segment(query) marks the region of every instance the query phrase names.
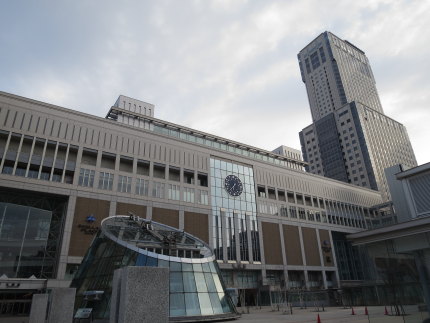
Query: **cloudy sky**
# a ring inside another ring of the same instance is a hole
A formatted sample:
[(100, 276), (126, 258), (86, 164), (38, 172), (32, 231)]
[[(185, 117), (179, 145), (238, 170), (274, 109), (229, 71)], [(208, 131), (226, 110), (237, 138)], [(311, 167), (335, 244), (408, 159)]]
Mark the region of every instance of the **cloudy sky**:
[(371, 63), (385, 113), (407, 127), (419, 164), (430, 162), (430, 77), (430, 1), (415, 0), (364, 0), (340, 1), (304, 0), (288, 1), (252, 0), (110, 1), (2, 1), (0, 8), (0, 90), (104, 117), (118, 95), (122, 94), (155, 104), (155, 117), (269, 150), (283, 144), (300, 149), (298, 132), (312, 122), (305, 87), (301, 80), (297, 60), (297, 54), (307, 43), (327, 29), (365, 51)]

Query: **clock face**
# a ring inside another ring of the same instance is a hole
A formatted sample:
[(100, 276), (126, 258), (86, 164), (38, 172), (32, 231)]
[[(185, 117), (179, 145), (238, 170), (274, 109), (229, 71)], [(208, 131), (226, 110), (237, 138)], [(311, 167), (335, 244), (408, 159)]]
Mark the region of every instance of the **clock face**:
[(243, 185), (239, 178), (237, 176), (233, 175), (228, 175), (225, 179), (224, 183), (225, 187), (225, 189), (230, 195), (234, 196), (238, 196), (242, 193), (243, 189)]

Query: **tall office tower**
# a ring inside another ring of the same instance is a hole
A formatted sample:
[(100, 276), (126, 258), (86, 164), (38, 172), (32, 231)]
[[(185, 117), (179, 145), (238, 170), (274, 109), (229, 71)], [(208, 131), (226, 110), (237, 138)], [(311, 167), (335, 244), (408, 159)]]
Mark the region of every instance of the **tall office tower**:
[(309, 172), (380, 191), (385, 201), (390, 199), (388, 187), (384, 172), (385, 168), (399, 163), (413, 168), (417, 163), (406, 129), (402, 124), (384, 115), (369, 62), (364, 52), (349, 42), (341, 39), (329, 32), (324, 32), (303, 49), (298, 55), (302, 79), (306, 86), (313, 122), (301, 131), (300, 135), (303, 157), (309, 164), (305, 169)]

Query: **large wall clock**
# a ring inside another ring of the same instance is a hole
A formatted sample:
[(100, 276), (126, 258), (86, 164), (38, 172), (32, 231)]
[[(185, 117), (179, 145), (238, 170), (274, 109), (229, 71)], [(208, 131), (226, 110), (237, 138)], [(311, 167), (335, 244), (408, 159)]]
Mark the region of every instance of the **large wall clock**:
[(241, 181), (237, 176), (233, 175), (229, 175), (225, 178), (224, 183), (225, 189), (230, 195), (235, 196), (240, 196), (243, 191), (243, 185)]

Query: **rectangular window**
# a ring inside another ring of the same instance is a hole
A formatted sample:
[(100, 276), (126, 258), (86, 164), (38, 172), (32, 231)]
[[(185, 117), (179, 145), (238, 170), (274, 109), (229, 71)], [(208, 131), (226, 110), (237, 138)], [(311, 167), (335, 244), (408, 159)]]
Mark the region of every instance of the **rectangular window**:
[(153, 177), (156, 178), (165, 179), (165, 172), (166, 166), (162, 164), (155, 164), (154, 162), (153, 169)]
[(116, 159), (116, 155), (114, 154), (103, 152), (102, 155), (101, 164), (101, 168), (105, 168), (114, 170), (115, 168)]
[(287, 198), (289, 203), (295, 203), (294, 193), (292, 192), (287, 192)]
[(268, 197), (269, 199), (273, 199), (276, 200), (276, 196), (275, 189), (273, 188), (268, 187)]
[(208, 187), (208, 175), (204, 173), (198, 173), (198, 179), (197, 177), (198, 181), (198, 185), (204, 187)]
[(120, 159), (119, 170), (125, 172), (132, 173), (133, 171), (133, 158), (131, 157), (124, 156), (120, 156)]
[(194, 171), (190, 170), (184, 170), (184, 182), (188, 184), (194, 184)]
[(174, 181), (179, 182), (180, 180), (180, 168), (169, 166), (169, 178), (167, 178), (171, 181)]
[(99, 188), (100, 189), (108, 190), (112, 190), (113, 181), (114, 175), (110, 173), (104, 172), (100, 172), (98, 189)]
[(285, 203), (286, 199), (285, 192), (282, 190), (278, 190), (278, 198), (280, 201), (284, 201)]
[(306, 213), (304, 208), (300, 208), (300, 207), (298, 208), (299, 212), (298, 210), (299, 214), (299, 219), (304, 220), (306, 220)]
[(89, 165), (92, 166), (96, 166), (97, 159), (97, 155), (98, 151), (93, 149), (85, 148), (83, 148), (82, 156), (81, 160), (81, 164)]
[(169, 184), (168, 187), (168, 199), (173, 200), (179, 200), (180, 198), (180, 189), (179, 185)]
[(307, 211), (307, 216), (309, 221), (315, 221), (314, 211), (308, 210)]
[(208, 205), (208, 191), (201, 190), (197, 190), (197, 195), (198, 193), (197, 200), (197, 201), (199, 204)]
[(288, 217), (288, 211), (287, 207), (283, 206), (281, 206), (280, 209), (280, 215), (284, 217)]
[(293, 218), (297, 218), (297, 210), (295, 206), (291, 206), (289, 207), (290, 213), (290, 217)]
[(154, 182), (153, 185), (152, 196), (158, 198), (164, 198), (165, 183)]
[(117, 191), (121, 192), (130, 193), (131, 191), (131, 183), (132, 177), (124, 176), (120, 175), (118, 178), (118, 182)]
[(145, 160), (140, 160), (140, 158), (137, 162), (137, 168), (136, 170), (139, 175), (149, 176), (150, 170), (150, 162)]
[(147, 180), (138, 178), (137, 180), (136, 178), (136, 194), (144, 196), (148, 196), (149, 181)]
[(82, 168), (81, 167), (80, 172), (78, 184), (80, 186), (89, 187), (93, 187), (95, 170), (91, 170)]
[(194, 203), (195, 193), (193, 188), (184, 188), (183, 195), (183, 201), (191, 203)]
[(257, 187), (258, 197), (264, 198), (266, 197), (265, 186), (262, 186), (258, 185)]

